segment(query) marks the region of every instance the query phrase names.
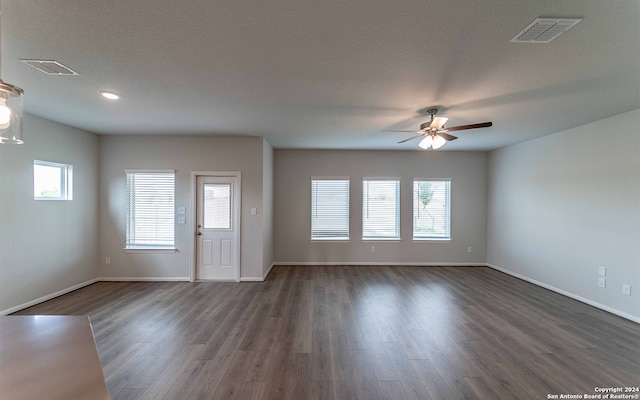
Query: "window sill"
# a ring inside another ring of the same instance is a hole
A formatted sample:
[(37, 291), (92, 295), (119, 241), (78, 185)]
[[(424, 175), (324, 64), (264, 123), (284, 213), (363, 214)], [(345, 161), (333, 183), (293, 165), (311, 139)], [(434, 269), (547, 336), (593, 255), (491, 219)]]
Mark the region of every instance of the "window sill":
[(450, 243), (453, 241), (449, 238), (445, 238), (441, 239), (435, 238), (423, 238), (425, 239), (418, 238), (413, 238), (412, 241), (414, 243)]
[(395, 238), (362, 238), (362, 242), (370, 243), (374, 242), (379, 243), (397, 243), (402, 242), (402, 238), (393, 239)]
[(351, 240), (349, 239), (310, 239), (308, 240), (312, 243), (350, 243)]
[(156, 254), (171, 253), (176, 253), (178, 248), (168, 248), (150, 247), (146, 247), (138, 246), (136, 247), (127, 247), (123, 249), (126, 253), (152, 253)]
[(71, 201), (73, 200), (69, 198), (55, 197), (34, 197), (34, 200), (39, 201)]

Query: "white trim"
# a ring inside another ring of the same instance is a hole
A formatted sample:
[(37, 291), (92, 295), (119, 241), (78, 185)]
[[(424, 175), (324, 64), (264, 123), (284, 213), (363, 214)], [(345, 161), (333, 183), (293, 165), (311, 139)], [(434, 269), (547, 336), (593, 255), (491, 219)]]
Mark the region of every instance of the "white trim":
[(0, 315), (7, 315), (38, 304), (52, 299), (63, 295), (98, 282), (100, 279), (96, 278), (72, 286), (62, 290), (56, 292), (16, 306), (0, 311)]
[(261, 282), (265, 281), (275, 264), (273, 262), (268, 269), (263, 275), (262, 277), (241, 277), (240, 281), (245, 282)]
[(162, 282), (185, 281), (190, 281), (190, 277), (101, 277), (97, 279), (101, 282), (110, 282), (114, 281), (135, 282), (141, 281), (146, 282), (144, 281), (153, 282)]
[(414, 177), (413, 179), (414, 183), (416, 180), (421, 181), (447, 181), (451, 182), (452, 180), (452, 178), (438, 178), (420, 177)]
[(398, 181), (400, 184), (401, 178), (402, 177), (384, 177), (366, 176), (362, 178), (363, 183), (365, 180), (378, 181)]
[(552, 291), (565, 296), (616, 315), (640, 324), (640, 317), (635, 316), (610, 307), (593, 301), (567, 291), (555, 287), (519, 274), (486, 262), (487, 266), (498, 271), (525, 281)]
[(486, 262), (482, 261), (483, 262), (381, 262), (363, 261), (361, 262), (274, 262), (273, 266), (405, 266), (428, 267), (437, 267), (441, 266), (446, 267), (487, 267)]
[(175, 253), (179, 250), (174, 247), (169, 248), (155, 247), (148, 247), (136, 246), (122, 249), (127, 253), (153, 253), (157, 254), (162, 253)]
[(189, 243), (190, 253), (190, 272), (189, 281), (195, 282), (197, 277), (196, 236), (195, 236), (197, 216), (197, 176), (224, 177), (234, 178), (236, 185), (234, 192), (234, 201), (236, 206), (234, 212), (234, 217), (237, 223), (235, 236), (236, 244), (236, 255), (235, 282), (241, 282), (241, 257), (242, 237), (241, 233), (242, 219), (242, 192), (241, 171), (191, 171), (191, 211), (189, 214), (190, 220), (187, 221), (187, 226), (192, 225), (194, 234), (190, 235)]
[(267, 277), (273, 268), (275, 264), (273, 263), (271, 263), (270, 267), (268, 269), (263, 275), (263, 280), (266, 280)]
[(350, 176), (311, 176), (310, 179), (311, 180), (350, 180)]
[(173, 169), (125, 169), (125, 174), (140, 173), (171, 173), (175, 174), (177, 170)]

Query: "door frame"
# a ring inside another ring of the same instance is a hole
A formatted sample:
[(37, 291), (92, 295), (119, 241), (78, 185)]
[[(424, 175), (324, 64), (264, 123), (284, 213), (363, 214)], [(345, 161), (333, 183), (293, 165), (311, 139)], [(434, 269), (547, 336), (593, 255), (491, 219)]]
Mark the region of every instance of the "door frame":
[(190, 281), (193, 282), (197, 280), (197, 242), (196, 238), (197, 226), (197, 177), (201, 176), (230, 178), (234, 180), (233, 203), (233, 213), (232, 217), (236, 227), (233, 240), (237, 243), (235, 257), (236, 261), (235, 278), (236, 283), (240, 281), (241, 258), (241, 214), (241, 171), (191, 171), (191, 205), (190, 218), (191, 232), (189, 241), (190, 253)]

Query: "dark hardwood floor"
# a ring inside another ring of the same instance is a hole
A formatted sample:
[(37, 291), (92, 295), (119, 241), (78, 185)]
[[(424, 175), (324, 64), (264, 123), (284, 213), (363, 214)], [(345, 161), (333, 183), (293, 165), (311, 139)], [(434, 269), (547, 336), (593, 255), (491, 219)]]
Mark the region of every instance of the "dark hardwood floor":
[(640, 325), (485, 267), (303, 267), (275, 267), (265, 282), (221, 283), (194, 282), (100, 282), (22, 311), (16, 314), (90, 315), (105, 377), (112, 399), (369, 399), (547, 399), (560, 394), (597, 394), (596, 388), (640, 386)]

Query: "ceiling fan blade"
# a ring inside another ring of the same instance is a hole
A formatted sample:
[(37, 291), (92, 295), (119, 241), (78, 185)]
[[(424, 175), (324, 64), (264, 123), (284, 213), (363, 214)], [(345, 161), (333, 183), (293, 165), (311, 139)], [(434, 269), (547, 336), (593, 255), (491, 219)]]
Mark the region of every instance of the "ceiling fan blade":
[(434, 117), (431, 123), (430, 124), (430, 128), (433, 129), (441, 129), (444, 125), (448, 119), (447, 117)]
[(481, 123), (451, 127), (444, 128), (450, 131), (455, 131), (473, 129), (481, 128), (490, 127), (492, 126), (492, 122), (483, 122), (485, 123)]
[(440, 132), (436, 134), (441, 137), (448, 141), (456, 140), (458, 137), (451, 135), (448, 134), (443, 132)]
[(404, 143), (419, 137), (424, 136), (423, 134), (419, 134), (417, 135), (416, 135), (412, 137), (410, 137), (401, 141), (397, 142), (399, 144)]
[(415, 133), (418, 131), (414, 130), (384, 130), (381, 132), (391, 132), (396, 133), (394, 132), (403, 133)]

